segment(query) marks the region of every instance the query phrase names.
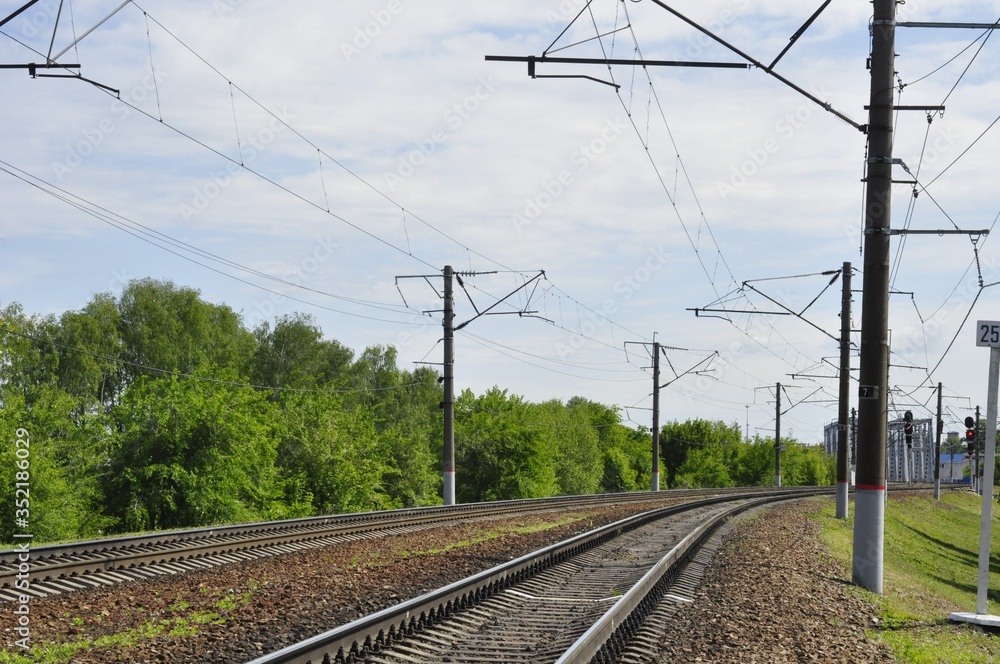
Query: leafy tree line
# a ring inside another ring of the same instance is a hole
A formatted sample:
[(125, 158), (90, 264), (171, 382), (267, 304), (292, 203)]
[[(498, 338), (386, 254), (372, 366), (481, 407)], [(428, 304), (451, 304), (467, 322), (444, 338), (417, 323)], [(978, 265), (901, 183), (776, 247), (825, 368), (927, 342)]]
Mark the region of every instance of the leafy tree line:
[[(757, 437), (752, 441), (744, 441), (738, 424), (727, 425), (720, 421), (690, 420), (686, 422), (671, 422), (663, 426), (660, 441), (661, 451), (667, 483), (670, 488), (735, 487), (765, 486), (774, 484), (774, 439)], [(790, 440), (782, 440), (786, 448), (781, 454), (781, 477), (783, 486), (817, 486), (834, 484), (836, 480), (836, 459), (817, 446), (805, 446)]]
[[(0, 539), (10, 543), (15, 527), (16, 440), (19, 428), (30, 433), (30, 530), (38, 541), (87, 538), (107, 534), (435, 504), (441, 501), (442, 424), (440, 375), (431, 368), (399, 369), (394, 347), (372, 346), (359, 353), (324, 337), (313, 318), (298, 313), (246, 330), (239, 315), (227, 306), (204, 302), (196, 290), (146, 278), (128, 283), (118, 298), (101, 293), (80, 310), (45, 317), (26, 314), (16, 303), (0, 310), (0, 506)], [(615, 408), (581, 398), (532, 403), (497, 386), (480, 396), (464, 390), (456, 400), (457, 498), (463, 502), (646, 490), (650, 483), (651, 439), (649, 431), (625, 426)], [(773, 484), (773, 440), (741, 441), (739, 426), (703, 420), (668, 423), (661, 432), (661, 455), (669, 488)], [(834, 464), (819, 450), (790, 443), (783, 457), (783, 484), (831, 484)]]
[[(30, 432), (30, 530), (38, 541), (87, 538), (106, 534), (440, 503), (442, 436), (440, 376), (431, 368), (400, 369), (394, 347), (372, 346), (359, 354), (324, 336), (312, 318), (298, 313), (246, 330), (240, 315), (226, 306), (205, 302), (196, 290), (146, 278), (128, 283), (120, 295), (98, 294), (83, 309), (45, 317), (27, 314), (16, 302), (0, 310), (0, 506), (0, 539), (10, 543), (14, 527), (15, 449), (18, 428)], [(634, 490), (649, 487), (650, 432), (624, 426), (616, 409), (581, 398), (533, 404), (496, 387), (479, 396), (465, 390), (456, 400), (456, 453), (459, 501), (473, 501)]]

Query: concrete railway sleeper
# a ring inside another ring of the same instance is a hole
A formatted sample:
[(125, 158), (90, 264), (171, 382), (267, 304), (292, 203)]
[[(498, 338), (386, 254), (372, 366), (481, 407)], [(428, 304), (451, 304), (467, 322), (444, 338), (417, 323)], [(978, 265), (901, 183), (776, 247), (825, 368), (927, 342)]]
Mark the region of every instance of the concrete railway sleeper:
[(832, 493), (832, 488), (801, 490), (783, 489), (715, 497), (661, 508), (599, 528), (496, 567), (255, 660), (252, 664), (394, 662), (549, 662), (618, 661), (649, 614), (678, 579), (686, 563), (717, 527), (736, 513), (777, 500)]

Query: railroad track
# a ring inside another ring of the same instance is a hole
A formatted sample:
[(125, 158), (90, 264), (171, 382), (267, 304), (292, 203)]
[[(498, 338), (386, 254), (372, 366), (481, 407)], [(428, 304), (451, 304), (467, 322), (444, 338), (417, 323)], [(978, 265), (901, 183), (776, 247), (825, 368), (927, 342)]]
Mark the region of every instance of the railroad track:
[(652, 642), (642, 631), (648, 615), (655, 626), (670, 614), (670, 605), (687, 602), (696, 585), (697, 566), (689, 567), (713, 533), (736, 514), (775, 501), (832, 493), (832, 488), (790, 489), (719, 496), (664, 507), (599, 528), (257, 659), (252, 664), (312, 664), (369, 662), (379, 664), (402, 662), (585, 662), (642, 661), (645, 644)]
[[(34, 598), (158, 576), (180, 573), (372, 537), (409, 533), (458, 521), (526, 513), (647, 502), (653, 500), (688, 500), (719, 491), (684, 491), (680, 492), (653, 492), (485, 503), (364, 513), (179, 531), (31, 548), (28, 567), (31, 582), (29, 594)], [(16, 601), (24, 591), (14, 588), (19, 573), (24, 573), (20, 550), (0, 551), (0, 601)]]

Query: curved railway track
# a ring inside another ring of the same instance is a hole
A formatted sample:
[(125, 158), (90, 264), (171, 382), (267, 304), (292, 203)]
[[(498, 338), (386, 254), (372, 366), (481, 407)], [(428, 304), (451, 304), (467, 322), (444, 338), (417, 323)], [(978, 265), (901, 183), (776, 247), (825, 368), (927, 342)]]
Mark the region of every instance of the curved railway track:
[(642, 625), (650, 613), (663, 612), (661, 599), (674, 603), (688, 601), (684, 595), (693, 592), (695, 584), (683, 576), (685, 568), (715, 531), (735, 514), (775, 501), (832, 493), (831, 487), (816, 489), (792, 489), (724, 495), (664, 507), (599, 528), (392, 607), (258, 659), (251, 664), (389, 662), (612, 662), (643, 651)]
[[(180, 573), (360, 539), (412, 532), (462, 520), (486, 518), (530, 512), (559, 510), (658, 500), (687, 500), (724, 491), (652, 492), (469, 504), (450, 507), (434, 507), (309, 518), (265, 523), (197, 529), (31, 548), (29, 571), (31, 582), (30, 595), (40, 597), (156, 576)], [(20, 568), (20, 550), (0, 551), (0, 600), (15, 601), (23, 591), (13, 589)]]

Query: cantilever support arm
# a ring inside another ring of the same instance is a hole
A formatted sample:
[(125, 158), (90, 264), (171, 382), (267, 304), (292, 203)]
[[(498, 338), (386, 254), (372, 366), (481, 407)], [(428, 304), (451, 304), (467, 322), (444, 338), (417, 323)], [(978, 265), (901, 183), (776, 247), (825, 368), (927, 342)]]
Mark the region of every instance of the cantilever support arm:
[(686, 16), (659, 0), (650, 0), (656, 5), (667, 11), (750, 63), (820, 106), (846, 123), (862, 132), (867, 134), (867, 126), (859, 124), (849, 117), (833, 108), (831, 104), (821, 100), (788, 79), (775, 72), (767, 66), (760, 62)]

